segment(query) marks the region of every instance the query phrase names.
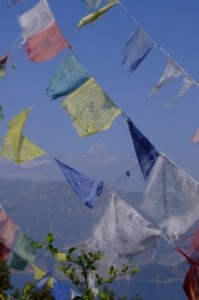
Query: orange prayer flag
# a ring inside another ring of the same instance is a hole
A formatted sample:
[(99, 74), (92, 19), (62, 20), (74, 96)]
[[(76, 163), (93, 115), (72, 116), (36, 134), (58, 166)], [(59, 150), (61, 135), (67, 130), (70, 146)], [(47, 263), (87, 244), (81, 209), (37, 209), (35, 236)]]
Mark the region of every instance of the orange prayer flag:
[(35, 35), (35, 36), (29, 38), (26, 43), (25, 45), (25, 49), (28, 55), (30, 60), (37, 62), (47, 61), (52, 59), (60, 53), (63, 49), (64, 48), (71, 48), (70, 44), (69, 43), (63, 36), (59, 30), (55, 21), (49, 27)]

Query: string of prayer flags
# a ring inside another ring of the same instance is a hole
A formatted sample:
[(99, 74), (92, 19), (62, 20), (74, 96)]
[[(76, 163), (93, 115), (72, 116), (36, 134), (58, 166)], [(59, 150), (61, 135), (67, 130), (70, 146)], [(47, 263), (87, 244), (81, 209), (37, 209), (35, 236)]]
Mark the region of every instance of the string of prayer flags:
[(63, 102), (62, 104), (64, 108), (67, 112), (73, 121), (74, 126), (81, 137), (96, 133), (107, 129), (111, 127), (112, 123), (116, 117), (120, 115), (122, 111), (116, 106), (100, 87), (93, 78), (90, 78), (76, 90), (69, 95)]
[(170, 107), (174, 105), (179, 99), (179, 98), (183, 96), (185, 92), (187, 92), (192, 85), (194, 85), (194, 82), (189, 78), (185, 76), (183, 79), (183, 83), (181, 88), (180, 89), (180, 90), (177, 95), (170, 100), (167, 105), (167, 107)]
[(88, 207), (92, 208), (92, 203), (95, 197), (100, 195), (103, 191), (103, 181), (92, 179), (62, 163), (59, 160), (55, 159), (55, 160), (59, 166), (63, 173), (66, 178), (75, 192)]
[(109, 10), (118, 3), (119, 3), (119, 0), (115, 0), (113, 1), (112, 1), (104, 6), (98, 10), (82, 18), (79, 22), (77, 26), (77, 30), (78, 29), (84, 26), (97, 20)]
[(131, 35), (129, 39), (126, 43), (124, 49), (122, 64), (126, 66), (129, 71), (130, 72), (134, 71), (148, 54), (152, 48), (156, 47), (157, 45), (151, 38), (144, 30), (141, 26), (138, 26), (135, 32)]
[(192, 142), (195, 143), (199, 143), (199, 129), (197, 129), (192, 139)]
[(17, 115), (8, 123), (8, 130), (7, 134), (3, 137), (3, 146), (0, 150), (0, 155), (4, 157), (19, 163), (29, 160), (31, 160), (35, 158), (43, 155), (47, 153), (35, 145), (27, 138), (22, 134), (24, 126), (30, 110), (28, 109), (24, 109)]
[(0, 57), (0, 80), (3, 79), (3, 78), (6, 74), (6, 64), (8, 57), (8, 55), (4, 55), (6, 56)]
[(25, 45), (25, 49), (30, 59), (35, 62), (39, 62), (49, 60), (53, 58), (61, 52), (65, 48), (71, 48), (70, 44), (66, 41), (61, 33), (58, 28), (53, 15), (48, 5), (47, 0), (39, 0), (38, 4), (37, 4), (18, 18), (20, 26), (23, 28), (22, 36), (23, 40), (22, 43), (26, 43)]
[(3, 245), (10, 248), (10, 246), (14, 243), (16, 236), (16, 227), (14, 223), (12, 221), (8, 216), (2, 206), (0, 206), (0, 242), (4, 244)]
[[(47, 273), (42, 270), (38, 267), (34, 265), (32, 265), (34, 270), (34, 275), (35, 279), (39, 282)], [(50, 277), (48, 277), (48, 279), (46, 283), (48, 286), (49, 287), (51, 288), (53, 285), (53, 279), (50, 275)], [(40, 283), (41, 285), (41, 282)]]
[(154, 165), (159, 155), (159, 153), (156, 149), (146, 137), (140, 132), (129, 118), (128, 117), (127, 121), (130, 133), (133, 141), (136, 154), (144, 179), (147, 180)]
[(84, 83), (90, 78), (90, 76), (83, 66), (81, 64), (76, 56), (73, 52), (70, 52), (63, 62), (57, 70), (52, 79), (46, 91), (46, 93), (51, 95), (52, 99), (56, 99), (64, 95), (67, 95), (79, 87)]
[(163, 74), (160, 78), (158, 82), (153, 88), (150, 95), (149, 96), (151, 97), (155, 95), (160, 89), (173, 81), (177, 78), (183, 75), (182, 71), (172, 58), (168, 56), (168, 61), (167, 65)]
[(172, 241), (178, 239), (190, 229), (198, 219), (199, 215), (199, 205), (198, 201), (199, 193), (199, 183), (186, 173), (166, 158), (161, 155), (159, 155), (155, 165), (154, 170), (150, 178), (143, 200), (140, 205), (141, 212), (145, 214), (160, 230), (162, 230), (167, 238)]
[(134, 208), (125, 201), (121, 199), (118, 195), (112, 193), (112, 198), (111, 198), (99, 223), (97, 224), (92, 236), (84, 244), (87, 250), (97, 251), (101, 251), (104, 253), (110, 264), (110, 260), (116, 267), (122, 262), (123, 264), (129, 262), (128, 260), (132, 260), (133, 256), (146, 250), (157, 245), (158, 240), (160, 236), (161, 232), (150, 223), (141, 216)]

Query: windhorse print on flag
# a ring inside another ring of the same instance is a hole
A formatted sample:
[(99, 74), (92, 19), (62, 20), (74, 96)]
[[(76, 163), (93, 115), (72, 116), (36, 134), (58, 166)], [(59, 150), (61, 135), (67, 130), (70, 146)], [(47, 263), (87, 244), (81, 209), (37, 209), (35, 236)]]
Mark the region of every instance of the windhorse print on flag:
[(23, 40), (22, 43), (25, 43), (25, 49), (28, 55), (29, 59), (35, 62), (39, 62), (46, 61), (52, 59), (56, 56), (65, 48), (71, 48), (70, 44), (65, 39), (59, 30), (48, 4), (47, 0), (39, 0), (38, 4), (19, 17), (19, 24), (23, 29), (22, 36)]
[(100, 195), (103, 191), (103, 181), (92, 179), (64, 164), (59, 161), (59, 160), (55, 159), (55, 160), (59, 166), (63, 173), (66, 178), (75, 192), (88, 207), (92, 208), (92, 203), (95, 197)]
[(93, 78), (90, 78), (76, 90), (69, 95), (63, 102), (62, 105), (73, 121), (73, 124), (77, 131), (80, 136), (83, 137), (89, 135), (94, 134), (101, 131), (109, 129), (116, 117), (120, 115), (122, 111), (116, 106), (101, 88), (96, 82)]
[(148, 183), (148, 186), (139, 207), (144, 215), (158, 227), (169, 240), (173, 241), (177, 240), (191, 228), (199, 218), (199, 183), (165, 157), (160, 154), (154, 166), (153, 172)]
[(10, 160), (20, 163), (30, 160), (43, 155), (47, 153), (35, 145), (27, 138), (22, 134), (25, 123), (29, 114), (30, 109), (24, 109), (17, 115), (8, 123), (8, 130), (7, 134), (3, 137), (3, 145), (0, 149), (0, 155)]

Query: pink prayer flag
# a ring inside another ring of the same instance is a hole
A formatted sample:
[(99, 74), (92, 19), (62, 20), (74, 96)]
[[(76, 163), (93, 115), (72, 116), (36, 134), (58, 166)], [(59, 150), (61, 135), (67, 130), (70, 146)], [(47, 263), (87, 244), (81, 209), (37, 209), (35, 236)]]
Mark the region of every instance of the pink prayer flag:
[(192, 139), (192, 142), (195, 143), (199, 143), (199, 129), (197, 129)]
[(2, 243), (6, 246), (9, 246), (14, 242), (16, 234), (16, 227), (15, 225), (8, 216), (2, 207), (0, 207), (0, 239)]
[(55, 21), (49, 27), (35, 35), (35, 36), (29, 38), (26, 43), (25, 45), (25, 49), (31, 61), (38, 62), (47, 61), (52, 59), (60, 53), (63, 49), (64, 48), (71, 48), (70, 44), (69, 43), (63, 36), (59, 30)]

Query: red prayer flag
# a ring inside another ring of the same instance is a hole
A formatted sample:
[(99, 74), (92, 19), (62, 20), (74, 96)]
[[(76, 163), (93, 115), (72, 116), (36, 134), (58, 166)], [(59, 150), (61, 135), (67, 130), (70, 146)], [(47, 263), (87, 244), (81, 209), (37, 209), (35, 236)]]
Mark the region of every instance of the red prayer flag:
[(38, 62), (46, 61), (52, 59), (60, 53), (63, 49), (64, 48), (71, 48), (70, 44), (69, 43), (63, 36), (59, 30), (55, 21), (51, 25), (44, 30), (40, 32), (34, 36), (28, 39), (25, 45), (25, 49), (31, 61)]
[(189, 300), (199, 300), (199, 266), (196, 265), (191, 263), (189, 270), (186, 275), (183, 286), (183, 288)]
[(0, 242), (0, 258), (3, 260), (7, 260), (8, 257), (11, 251), (10, 249), (9, 249)]

